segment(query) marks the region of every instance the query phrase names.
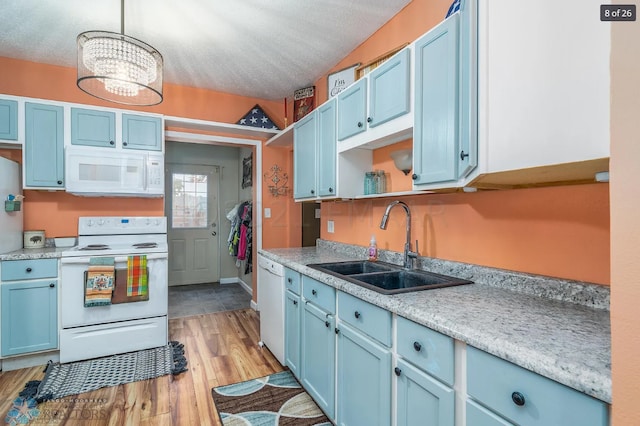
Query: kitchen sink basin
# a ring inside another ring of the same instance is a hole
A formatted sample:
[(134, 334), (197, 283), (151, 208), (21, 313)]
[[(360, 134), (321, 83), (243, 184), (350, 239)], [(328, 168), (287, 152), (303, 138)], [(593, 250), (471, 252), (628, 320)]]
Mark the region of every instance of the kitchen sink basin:
[(361, 261), (348, 261), (346, 262), (339, 262), (308, 265), (314, 269), (332, 272), (333, 274), (346, 275), (363, 274), (377, 272), (393, 271), (397, 269), (396, 265), (381, 262)]
[(361, 286), (387, 295), (467, 284), (472, 284), (473, 281), (466, 280), (420, 270), (408, 270), (396, 265), (382, 262), (357, 261), (316, 264), (310, 264), (309, 267), (329, 274)]

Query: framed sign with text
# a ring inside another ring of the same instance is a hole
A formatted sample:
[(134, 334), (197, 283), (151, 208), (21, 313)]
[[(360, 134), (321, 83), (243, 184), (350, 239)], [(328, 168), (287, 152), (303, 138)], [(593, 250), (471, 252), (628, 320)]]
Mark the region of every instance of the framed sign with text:
[(356, 69), (360, 66), (360, 62), (349, 67), (328, 75), (327, 79), (328, 95), (328, 99), (338, 95), (339, 93), (356, 80)]

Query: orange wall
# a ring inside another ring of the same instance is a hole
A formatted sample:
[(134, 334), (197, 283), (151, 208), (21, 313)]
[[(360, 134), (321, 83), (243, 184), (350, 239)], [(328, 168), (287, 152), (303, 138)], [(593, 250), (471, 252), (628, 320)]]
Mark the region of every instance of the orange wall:
[[(134, 215), (164, 215), (163, 199), (123, 198), (88, 198), (72, 196), (63, 192), (25, 191), (24, 216), (24, 229), (45, 229), (47, 237), (76, 235), (78, 216), (121, 214)], [(278, 124), (283, 127), (283, 103), (239, 96), (199, 88), (164, 84), (164, 101), (159, 105), (151, 107), (125, 107), (131, 109), (174, 116), (230, 123), (234, 123), (257, 103)], [(90, 96), (78, 89), (76, 85), (76, 69), (0, 57), (0, 93), (5, 94), (108, 107), (119, 107)], [(287, 150), (264, 150), (270, 164), (277, 163), (291, 176), (292, 170)], [(271, 206), (273, 213), (279, 217), (286, 217), (290, 208), (296, 208), (290, 200), (286, 203), (275, 203)], [(266, 234), (264, 244), (274, 246), (285, 246), (289, 244), (290, 238), (283, 240), (280, 234)], [(20, 162), (21, 150), (0, 150), (0, 155)], [(270, 196), (263, 192), (265, 199)]]
[[(380, 230), (379, 225), (388, 202), (400, 198), (411, 207), (413, 245), (418, 238), (420, 255), (506, 269), (604, 284), (609, 284), (609, 204), (607, 183), (580, 186), (446, 194), (432, 194), (386, 199), (322, 203), (322, 238), (341, 242), (367, 246), (371, 235), (375, 235), (379, 248), (402, 252), (405, 240), (405, 216), (402, 208), (393, 208), (387, 230)], [(326, 233), (327, 220), (334, 220), (335, 234)]]
[(613, 408), (612, 425), (617, 426), (640, 425), (640, 412), (637, 399), (639, 393), (640, 375), (640, 364), (637, 357), (640, 352), (640, 328), (638, 309), (640, 302), (640, 265), (638, 253), (638, 243), (640, 239), (640, 190), (638, 186), (640, 171), (637, 160), (640, 156), (640, 145), (637, 138), (640, 133), (640, 99), (638, 95), (640, 91), (640, 56), (629, 52), (637, 52), (640, 29), (639, 25), (620, 25), (614, 22), (612, 29), (611, 144), (611, 299)]

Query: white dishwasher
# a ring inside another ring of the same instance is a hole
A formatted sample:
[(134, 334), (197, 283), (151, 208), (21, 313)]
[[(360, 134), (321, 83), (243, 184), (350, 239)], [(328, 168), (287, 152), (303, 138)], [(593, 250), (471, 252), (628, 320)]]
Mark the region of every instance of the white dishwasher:
[(260, 334), (261, 340), (260, 344), (266, 345), (278, 361), (284, 366), (284, 290), (285, 286), (284, 279), (284, 267), (278, 263), (259, 255), (258, 260), (259, 269), (258, 270), (257, 284), (258, 290), (258, 309), (260, 312)]

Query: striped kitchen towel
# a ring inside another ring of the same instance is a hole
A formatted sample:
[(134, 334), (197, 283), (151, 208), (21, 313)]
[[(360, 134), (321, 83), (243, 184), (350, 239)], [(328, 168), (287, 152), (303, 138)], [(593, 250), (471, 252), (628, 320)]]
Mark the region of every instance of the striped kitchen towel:
[(88, 307), (110, 305), (113, 292), (115, 277), (115, 263), (113, 257), (95, 257), (90, 259), (89, 266), (85, 274), (84, 306)]
[(148, 283), (147, 260), (146, 255), (138, 255), (136, 256), (128, 256), (127, 263), (127, 296), (142, 296), (148, 294)]

